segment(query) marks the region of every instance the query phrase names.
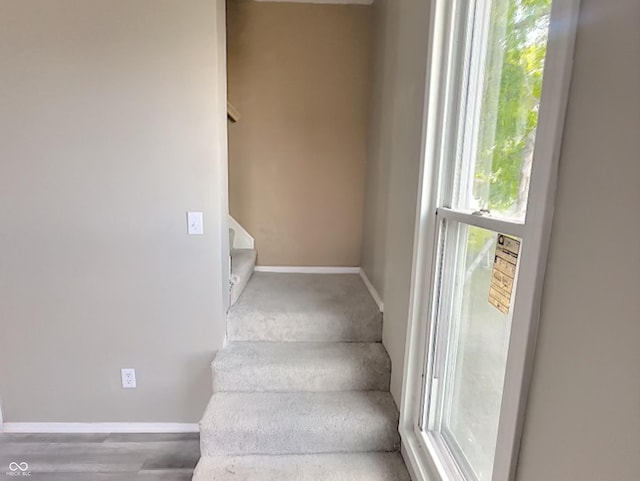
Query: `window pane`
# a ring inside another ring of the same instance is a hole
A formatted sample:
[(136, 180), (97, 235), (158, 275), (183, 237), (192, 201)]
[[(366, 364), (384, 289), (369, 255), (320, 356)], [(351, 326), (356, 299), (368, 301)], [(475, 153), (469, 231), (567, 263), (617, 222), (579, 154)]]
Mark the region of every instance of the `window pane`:
[(488, 301), (496, 246), (497, 233), (471, 226), (459, 225), (457, 249), (445, 263), (451, 265), (456, 264), (454, 284), (459, 287), (453, 296), (449, 322), (449, 331), (446, 350), (447, 354), (443, 391), (443, 401), (442, 432), (452, 445), (458, 449), (458, 461), (472, 470), (479, 480), (491, 480), (509, 338), (511, 317), (502, 313)]
[(522, 220), (525, 215), (542, 84), (542, 80), (548, 33), (551, 0), (479, 0), (476, 4), (467, 82), (469, 91), (461, 111), (464, 130), (460, 142), (459, 164), (456, 177), (457, 183), (453, 207), (473, 210), (488, 209), (497, 216)]

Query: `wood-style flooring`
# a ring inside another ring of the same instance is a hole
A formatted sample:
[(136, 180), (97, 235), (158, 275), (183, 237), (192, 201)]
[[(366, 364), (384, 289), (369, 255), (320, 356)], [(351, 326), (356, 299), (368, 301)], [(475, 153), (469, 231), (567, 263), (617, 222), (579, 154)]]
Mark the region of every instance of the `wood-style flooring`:
[[(196, 432), (192, 434), (0, 434), (0, 480), (67, 481), (190, 481), (196, 464), (200, 456), (199, 436)], [(20, 468), (24, 468), (26, 462), (29, 469), (23, 474)]]

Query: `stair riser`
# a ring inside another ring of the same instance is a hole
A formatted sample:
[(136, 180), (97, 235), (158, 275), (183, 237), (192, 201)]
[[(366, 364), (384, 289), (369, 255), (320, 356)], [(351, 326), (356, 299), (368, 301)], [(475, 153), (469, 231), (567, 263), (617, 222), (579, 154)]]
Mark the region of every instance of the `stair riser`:
[(228, 326), (228, 337), (230, 341), (256, 341), (279, 342), (382, 342), (382, 316), (378, 314), (366, 319), (351, 320), (337, 317), (333, 318), (320, 317), (313, 319), (306, 319), (302, 322), (295, 316), (275, 315), (277, 316), (261, 319), (229, 319)]
[(383, 346), (378, 343), (231, 343), (227, 349), (219, 353), (212, 365), (214, 392), (290, 392), (309, 391), (313, 392), (328, 391), (389, 391), (391, 362)]
[(225, 455), (333, 453), (344, 452), (393, 451), (399, 446), (398, 423), (398, 414), (394, 401), (388, 392), (255, 393), (239, 393), (221, 392), (213, 395), (200, 426), (202, 454), (206, 456)]
[(308, 391), (312, 392), (329, 391), (389, 391), (390, 373), (375, 365), (366, 367), (352, 366), (342, 366), (341, 368), (329, 371), (320, 369), (305, 369), (274, 372), (267, 367), (254, 369), (237, 369), (234, 373), (214, 368), (213, 379), (214, 392), (291, 392)]
[(330, 454), (295, 456), (265, 456), (219, 457), (202, 458), (195, 470), (193, 481), (350, 481), (411, 481), (399, 453), (352, 453), (350, 454)]
[(353, 429), (331, 429), (330, 427), (318, 425), (315, 429), (277, 429), (270, 432), (256, 432), (249, 430), (243, 431), (239, 430), (227, 431), (220, 430), (201, 432), (201, 450), (203, 456), (236, 455), (252, 455), (257, 454), (274, 455), (320, 453), (336, 453), (382, 451), (396, 451), (399, 447), (400, 440), (397, 431), (397, 424), (385, 424), (363, 423), (358, 426), (346, 421), (342, 428), (350, 427)]

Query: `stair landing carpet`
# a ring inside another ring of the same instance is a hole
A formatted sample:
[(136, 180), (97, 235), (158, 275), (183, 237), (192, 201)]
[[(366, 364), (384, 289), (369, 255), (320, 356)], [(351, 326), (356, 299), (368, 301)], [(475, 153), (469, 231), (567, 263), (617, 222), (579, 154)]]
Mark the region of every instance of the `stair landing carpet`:
[(227, 318), (229, 345), (218, 353), (212, 364), (214, 393), (200, 423), (202, 456), (194, 473), (193, 481), (409, 481), (409, 476), (399, 453), (398, 410), (389, 392), (390, 360), (381, 342), (382, 316), (359, 276), (347, 274), (291, 274), (255, 273)]

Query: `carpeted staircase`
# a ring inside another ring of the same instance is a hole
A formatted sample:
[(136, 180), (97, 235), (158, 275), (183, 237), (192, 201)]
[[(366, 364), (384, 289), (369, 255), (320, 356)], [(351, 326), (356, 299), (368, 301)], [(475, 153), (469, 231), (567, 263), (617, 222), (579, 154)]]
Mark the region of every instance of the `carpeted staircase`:
[(228, 317), (229, 345), (218, 354), (212, 365), (214, 392), (201, 423), (201, 457), (194, 475), (194, 481), (407, 481), (409, 477), (399, 452), (398, 411), (389, 392), (390, 361), (381, 343), (381, 315), (359, 276), (349, 275), (255, 273)]

